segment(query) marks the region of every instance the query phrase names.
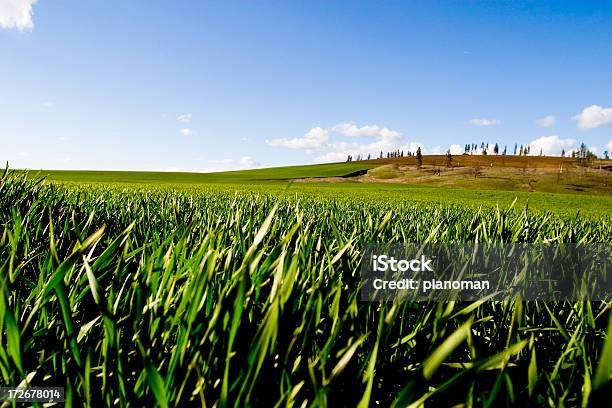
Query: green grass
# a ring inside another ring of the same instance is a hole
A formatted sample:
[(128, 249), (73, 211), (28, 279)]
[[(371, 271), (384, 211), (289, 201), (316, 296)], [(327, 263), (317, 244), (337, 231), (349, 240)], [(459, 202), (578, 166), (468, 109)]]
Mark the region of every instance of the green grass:
[[(126, 188), (147, 190), (152, 187), (195, 192), (205, 190), (271, 193), (289, 195), (303, 195), (336, 197), (341, 195), (358, 200), (376, 199), (387, 202), (399, 202), (406, 201), (438, 204), (453, 203), (473, 207), (508, 207), (516, 200), (515, 208), (522, 209), (527, 206), (536, 211), (549, 211), (555, 213), (575, 216), (583, 213), (601, 216), (612, 216), (612, 195), (578, 194), (569, 192), (559, 188), (549, 192), (514, 191), (507, 183), (492, 181), (486, 177), (466, 179), (465, 183), (456, 185), (429, 185), (421, 183), (363, 183), (353, 182), (350, 176), (342, 183), (319, 182), (292, 182), (292, 179), (334, 177), (342, 177), (375, 168), (377, 164), (351, 163), (296, 166), (215, 173), (128, 172), (124, 171), (59, 171), (49, 170), (28, 172), (29, 177), (36, 179), (44, 177), (47, 182), (60, 183), (71, 185), (89, 185), (94, 186), (107, 185), (122, 186)], [(374, 170), (373, 174), (385, 178), (388, 174), (388, 165)], [(542, 179), (544, 184), (549, 181)]]
[[(515, 201), (514, 208), (521, 210), (528, 206), (534, 211), (549, 212), (571, 216), (577, 216), (583, 213), (598, 216), (612, 216), (612, 196), (599, 196), (535, 192), (531, 193), (515, 191), (464, 189), (393, 183), (329, 183), (325, 182), (315, 183), (297, 183), (284, 180), (266, 181), (238, 181), (227, 183), (217, 182), (195, 183), (177, 183), (171, 178), (158, 182), (153, 178), (139, 182), (101, 182), (85, 177), (79, 172), (77, 177), (57, 177), (53, 175), (46, 180), (53, 183), (60, 183), (70, 186), (80, 186), (87, 185), (93, 188), (108, 185), (138, 191), (148, 191), (152, 188), (171, 191), (181, 191), (195, 193), (207, 191), (223, 191), (228, 192), (274, 194), (289, 196), (303, 196), (329, 198), (342, 197), (355, 200), (378, 201), (382, 203), (394, 203), (411, 202), (427, 204), (458, 204), (474, 208), (509, 207)], [(38, 173), (29, 173), (32, 177)], [(77, 182), (80, 177), (84, 182)]]
[(162, 172), (103, 171), (90, 171), (52, 170), (30, 171), (35, 177), (44, 177), (52, 181), (82, 183), (125, 183), (148, 184), (170, 184), (174, 185), (187, 184), (218, 183), (246, 183), (254, 181), (283, 181), (296, 178), (345, 176), (357, 172), (377, 167), (373, 164), (355, 163), (334, 163), (329, 164), (294, 166), (210, 173)]
[(377, 183), (292, 183), (294, 184), (274, 187), (269, 185), (255, 186), (225, 186), (231, 191), (283, 191), (287, 194), (332, 197), (344, 196), (348, 199), (352, 198), (358, 200), (379, 201), (383, 203), (395, 203), (408, 202), (438, 205), (459, 205), (475, 208), (494, 208), (498, 206), (508, 209), (515, 201), (514, 208), (521, 211), (526, 207), (536, 212), (549, 212), (571, 216), (579, 216), (583, 214), (595, 216), (612, 216), (612, 196), (598, 196), (567, 194), (494, 190), (463, 189), (405, 184)]
[(0, 383), (16, 385), (26, 378), (34, 385), (65, 386), (68, 405), (171, 406), (362, 406), (502, 406), (517, 405), (576, 406), (594, 404), (610, 389), (610, 303), (574, 302), (372, 303), (359, 301), (359, 262), (363, 242), (611, 242), (610, 217), (585, 212), (577, 216), (531, 209), (464, 205), (455, 193), (439, 204), (430, 198), (406, 199), (412, 188), (357, 190), (306, 185), (293, 192), (294, 185), (260, 186), (258, 190), (214, 184), (177, 190), (149, 185), (63, 185), (40, 183), (13, 173), (0, 179)]

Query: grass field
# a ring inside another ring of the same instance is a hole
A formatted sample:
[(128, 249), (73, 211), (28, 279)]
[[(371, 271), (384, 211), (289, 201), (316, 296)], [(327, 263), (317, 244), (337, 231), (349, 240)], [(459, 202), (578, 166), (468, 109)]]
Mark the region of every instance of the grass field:
[[(0, 180), (0, 371), (2, 384), (17, 384), (27, 379), (35, 384), (65, 386), (68, 406), (84, 401), (86, 405), (153, 406), (423, 406), (596, 406), (610, 389), (612, 349), (609, 302), (521, 302), (372, 303), (359, 301), (359, 261), (363, 242), (611, 242), (610, 197), (528, 193), (529, 208), (516, 192), (457, 190), (399, 185), (265, 182), (229, 184), (194, 182), (207, 175), (165, 175), (167, 183), (151, 182), (152, 174), (47, 173), (57, 182), (38, 182), (19, 173), (9, 173)], [(317, 168), (328, 175), (357, 168), (340, 165)], [(269, 177), (264, 170), (248, 177)], [(176, 179), (189, 180), (177, 188)], [(521, 201), (510, 208), (515, 196)]]
[(219, 183), (241, 183), (275, 181), (283, 181), (297, 178), (316, 177), (348, 176), (356, 173), (360, 173), (377, 166), (377, 164), (357, 163), (333, 163), (328, 164), (278, 167), (236, 171), (209, 173), (161, 172), (104, 171), (85, 171), (53, 170), (31, 171), (32, 175), (36, 177), (44, 177), (51, 181), (82, 183), (106, 183), (167, 184), (173, 185)]
[[(301, 195), (327, 197), (344, 197), (357, 200), (376, 198), (382, 203), (415, 202), (438, 204), (458, 204), (473, 207), (497, 207), (508, 208), (516, 200), (513, 208), (521, 210), (528, 206), (534, 211), (545, 211), (574, 216), (583, 213), (600, 216), (612, 216), (612, 188), (608, 188), (601, 180), (588, 186), (589, 177), (567, 175), (565, 180), (585, 187), (586, 191), (567, 189), (557, 180), (555, 175), (541, 175), (531, 183), (552, 191), (528, 191), (515, 188), (507, 176), (507, 169), (504, 178), (483, 176), (475, 179), (471, 174), (464, 175), (459, 169), (452, 170), (452, 184), (444, 176), (431, 176), (431, 168), (407, 171), (402, 175), (395, 174), (390, 178), (380, 176), (388, 167), (387, 159), (361, 162), (298, 166), (215, 173), (131, 172), (121, 171), (31, 171), (27, 174), (34, 179), (44, 178), (48, 182), (70, 185), (89, 185), (93, 187), (110, 184), (132, 189), (148, 189), (153, 185), (158, 188), (197, 192), (203, 190), (274, 193), (285, 195)], [(559, 164), (553, 158), (538, 158), (546, 165)], [(369, 182), (358, 182), (365, 177), (369, 178)], [(520, 173), (514, 181), (520, 184)], [(397, 176), (404, 176), (397, 180), (389, 179)], [(331, 177), (336, 182), (327, 182)], [(397, 159), (392, 165), (397, 166)]]

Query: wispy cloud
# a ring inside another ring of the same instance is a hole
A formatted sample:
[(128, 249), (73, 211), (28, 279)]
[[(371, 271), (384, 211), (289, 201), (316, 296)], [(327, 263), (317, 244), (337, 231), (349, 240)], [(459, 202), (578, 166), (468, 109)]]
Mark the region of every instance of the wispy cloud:
[(183, 128), (178, 132), (183, 136), (190, 136), (195, 135), (195, 131), (191, 129), (187, 128)]
[(612, 126), (612, 108), (604, 108), (598, 105), (591, 105), (591, 106), (584, 108), (582, 112), (572, 117), (572, 119), (578, 121), (578, 127), (582, 128), (587, 129), (597, 128), (607, 126)]
[(237, 159), (230, 158), (218, 160), (209, 160), (202, 162), (206, 165), (203, 167), (171, 167), (158, 169), (154, 169), (154, 171), (174, 172), (192, 172), (205, 173), (238, 170), (246, 170), (261, 167), (261, 163), (250, 156), (244, 156)]
[(550, 127), (552, 126), (556, 123), (556, 119), (554, 115), (548, 115), (537, 119), (536, 122), (540, 127)]
[(34, 27), (32, 6), (38, 1), (36, 0), (0, 0), (0, 28), (23, 30), (32, 30)]
[(501, 121), (497, 119), (479, 118), (475, 118), (468, 121), (468, 124), (475, 126), (481, 127), (492, 126), (496, 126), (501, 124)]
[(192, 114), (188, 113), (184, 114), (180, 114), (177, 118), (178, 121), (183, 123), (187, 123), (191, 121), (192, 117)]

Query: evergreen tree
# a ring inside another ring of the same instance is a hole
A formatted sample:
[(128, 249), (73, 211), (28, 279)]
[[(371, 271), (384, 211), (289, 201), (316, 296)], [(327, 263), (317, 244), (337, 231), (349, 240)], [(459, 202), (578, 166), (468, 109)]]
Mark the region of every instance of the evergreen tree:
[(586, 158), (587, 154), (587, 148), (585, 144), (586, 143), (581, 143), (578, 153), (578, 158), (582, 160)]
[(450, 149), (448, 149), (446, 155), (446, 166), (450, 168), (451, 166), (452, 168), (452, 155)]
[(578, 151), (577, 156), (579, 160), (579, 164), (583, 166), (586, 166), (590, 164), (596, 157), (596, 155), (588, 149), (585, 143), (581, 143), (580, 147)]

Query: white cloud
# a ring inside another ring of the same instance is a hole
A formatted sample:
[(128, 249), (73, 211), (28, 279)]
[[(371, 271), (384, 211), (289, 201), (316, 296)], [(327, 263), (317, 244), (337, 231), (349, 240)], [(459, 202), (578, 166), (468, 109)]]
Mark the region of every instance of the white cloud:
[(407, 149), (404, 150), (412, 152), (414, 153), (420, 147), (422, 151), (422, 153), (428, 153), (427, 150), (423, 144), (418, 142), (412, 142), (407, 145)]
[(213, 160), (209, 160), (208, 163), (215, 165), (219, 165), (222, 167), (228, 167), (244, 169), (248, 168), (252, 168), (261, 166), (261, 164), (250, 156), (244, 156), (239, 159), (231, 159)]
[(441, 155), (446, 153), (446, 149), (445, 149), (441, 146), (434, 146), (432, 149), (431, 154), (436, 155)]
[(195, 135), (195, 131), (191, 129), (187, 128), (183, 128), (179, 131), (182, 136), (190, 136)]
[(576, 140), (570, 138), (562, 139), (556, 135), (552, 135), (550, 136), (545, 136), (534, 140), (529, 143), (531, 155), (539, 155), (541, 149), (544, 155), (560, 155), (562, 150), (564, 149), (569, 153), (576, 142)]
[(0, 28), (23, 30), (28, 29), (30, 30), (34, 28), (32, 6), (38, 1), (36, 0), (0, 0)]
[[(352, 155), (355, 159), (358, 155), (365, 159), (369, 154), (372, 159), (379, 157), (381, 150), (385, 156), (388, 151), (403, 150), (406, 155), (408, 151), (415, 152), (419, 146), (425, 152), (423, 144), (416, 142), (406, 143), (401, 132), (384, 127), (374, 125), (358, 126), (351, 122), (343, 122), (327, 128), (319, 127), (312, 128), (304, 137), (289, 139), (284, 138), (267, 140), (267, 144), (272, 146), (303, 150), (308, 154), (314, 154), (313, 161), (318, 162), (330, 162), (345, 161), (348, 155)], [(371, 140), (363, 140), (368, 138)]]
[(266, 140), (266, 143), (271, 146), (278, 147), (283, 147), (291, 149), (301, 149), (309, 151), (322, 147), (329, 137), (329, 131), (320, 127), (314, 127), (307, 132), (304, 137), (288, 139), (284, 138), (279, 138), (270, 140)]
[(473, 118), (475, 119), (471, 119), (468, 123), (469, 124), (480, 127), (491, 126), (496, 126), (501, 124), (501, 121), (497, 119), (477, 118)]
[[(441, 146), (436, 146), (432, 148), (430, 152), (429, 151), (425, 151), (426, 153), (436, 155), (446, 155), (449, 149), (452, 155), (460, 155), (464, 153), (464, 146), (462, 146), (458, 144), (453, 144), (446, 148), (445, 148)], [(422, 149), (423, 151), (423, 146)]]
[(406, 155), (409, 150), (414, 153), (420, 146), (424, 154), (427, 152), (422, 144), (417, 142), (412, 142), (408, 144), (400, 144), (383, 140), (379, 140), (371, 143), (336, 142), (326, 145), (325, 149), (321, 149), (316, 157), (314, 157), (314, 161), (319, 163), (345, 161), (348, 155), (352, 155), (354, 159), (359, 155), (365, 160), (369, 154), (372, 160), (378, 158), (382, 150), (385, 158), (387, 152), (398, 150), (403, 151)]
[(262, 165), (250, 156), (245, 156), (240, 159), (240, 164), (244, 166), (251, 167), (258, 167)]
[(536, 120), (536, 123), (541, 127), (550, 127), (554, 125), (556, 121), (556, 119), (554, 115), (548, 115), (543, 117)]
[(348, 137), (365, 137), (370, 136), (385, 139), (396, 139), (402, 136), (400, 132), (389, 129), (385, 127), (382, 128), (376, 125), (368, 125), (360, 127), (351, 122), (345, 122), (333, 126), (331, 130)]
[(464, 151), (465, 147), (458, 144), (452, 144), (449, 148), (452, 155), (458, 155), (463, 154), (465, 150)]
[(572, 119), (578, 121), (578, 127), (588, 129), (596, 128), (606, 126), (612, 126), (612, 108), (604, 108), (598, 105), (593, 105), (583, 109), (581, 113), (576, 115), (572, 117)]
[(609, 152), (612, 153), (612, 140), (609, 140), (606, 146)]
[(152, 171), (177, 172), (190, 172), (205, 173), (238, 170), (245, 170), (260, 167), (261, 163), (249, 156), (244, 156), (238, 159), (229, 159), (203, 161), (207, 165), (204, 167), (176, 167), (155, 169)]
[(341, 162), (346, 160), (348, 155), (352, 153), (354, 154), (356, 153), (349, 150), (344, 151), (328, 152), (318, 156), (313, 159), (317, 163)]
[(183, 123), (187, 123), (191, 121), (192, 117), (193, 116), (189, 113), (185, 114), (180, 114), (177, 118), (178, 121)]

